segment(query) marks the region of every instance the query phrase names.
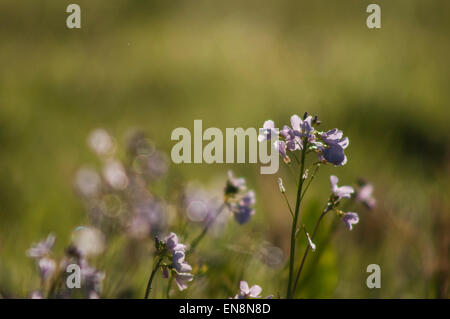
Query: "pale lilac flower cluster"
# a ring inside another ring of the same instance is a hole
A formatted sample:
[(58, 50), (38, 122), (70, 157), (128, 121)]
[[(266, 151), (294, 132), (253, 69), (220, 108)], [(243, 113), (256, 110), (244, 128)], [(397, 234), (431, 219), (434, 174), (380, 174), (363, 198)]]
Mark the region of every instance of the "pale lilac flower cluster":
[(239, 224), (243, 224), (248, 222), (255, 212), (253, 207), (255, 203), (255, 194), (253, 190), (247, 191), (245, 179), (241, 178), (235, 178), (230, 170), (228, 173), (228, 178), (224, 192), (227, 205), (233, 214), (234, 218)]
[[(309, 116), (305, 113), (303, 119), (296, 115), (290, 116), (291, 127), (285, 125), (279, 133), (279, 140), (273, 144), (287, 164), (291, 161), (288, 151), (293, 152), (302, 150), (306, 144), (308, 149), (317, 153), (320, 161), (324, 163), (329, 163), (338, 166), (346, 165), (347, 158), (344, 152), (349, 143), (348, 137), (343, 137), (342, 131), (336, 128), (325, 132), (316, 130), (315, 126), (321, 124), (316, 117)], [(265, 122), (258, 138), (259, 141), (270, 140), (277, 132), (273, 121), (270, 120)]]
[[(104, 273), (91, 266), (88, 262), (87, 258), (94, 250), (87, 248), (86, 238), (82, 239), (69, 247), (66, 251), (66, 255), (58, 262), (54, 259), (50, 257), (51, 251), (55, 242), (55, 236), (51, 234), (45, 240), (33, 245), (27, 251), (28, 256), (36, 260), (41, 280), (41, 290), (34, 291), (30, 294), (30, 298), (37, 299), (44, 298), (45, 293), (50, 298), (67, 298), (79, 293), (85, 298), (99, 298), (102, 288), (102, 283), (105, 277)], [(66, 286), (66, 281), (65, 276), (67, 276), (66, 269), (71, 264), (77, 264), (80, 268), (80, 289), (71, 289)], [(57, 291), (53, 292), (50, 287), (55, 285), (59, 285)], [(83, 236), (88, 236), (90, 240), (95, 241), (91, 233)], [(95, 251), (98, 252), (98, 247), (95, 247)], [(97, 232), (91, 229), (88, 231)]]
[(194, 276), (191, 274), (192, 268), (185, 260), (186, 254), (186, 245), (179, 243), (178, 236), (172, 232), (166, 236), (162, 242), (157, 240), (157, 254), (162, 258), (168, 259), (169, 262), (164, 262), (162, 268), (163, 266), (163, 277), (167, 279), (169, 275), (169, 271), (171, 271), (173, 275), (178, 288), (181, 291), (187, 288), (190, 281), (192, 281)]
[(82, 168), (77, 172), (75, 180), (75, 188), (85, 202), (91, 223), (95, 226), (105, 231), (117, 230), (123, 231), (134, 239), (146, 239), (151, 235), (159, 235), (164, 229), (167, 222), (166, 203), (149, 192), (148, 187), (148, 182), (160, 178), (166, 174), (168, 169), (168, 162), (164, 154), (156, 150), (150, 140), (146, 138), (144, 134), (136, 132), (129, 137), (127, 149), (129, 157), (128, 161), (122, 161), (117, 158), (116, 153), (117, 148), (113, 137), (104, 129), (96, 129), (90, 135), (88, 141), (91, 148), (99, 157), (102, 167), (99, 173), (91, 168)]

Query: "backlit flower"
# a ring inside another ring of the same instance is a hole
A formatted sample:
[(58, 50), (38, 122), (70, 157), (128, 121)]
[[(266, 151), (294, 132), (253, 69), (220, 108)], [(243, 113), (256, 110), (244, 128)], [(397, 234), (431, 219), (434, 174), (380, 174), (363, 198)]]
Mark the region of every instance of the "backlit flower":
[(241, 299), (255, 298), (259, 298), (261, 297), (260, 295), (262, 291), (262, 289), (261, 287), (257, 285), (253, 285), (252, 287), (249, 287), (248, 283), (245, 281), (241, 281), (240, 284), (240, 295), (236, 296)]
[(349, 186), (344, 186), (338, 187), (337, 183), (338, 183), (339, 180), (337, 176), (331, 175), (330, 177), (330, 181), (332, 193), (336, 196), (338, 200), (342, 199), (343, 198), (350, 198), (352, 193), (354, 193), (354, 191), (353, 187)]
[(263, 125), (263, 129), (260, 129), (260, 133), (258, 137), (258, 141), (261, 142), (265, 141), (266, 140), (270, 140), (272, 136), (276, 134), (274, 124), (275, 123), (271, 120), (266, 120)]
[(192, 281), (194, 276), (192, 274), (188, 273), (176, 273), (175, 276), (175, 280), (176, 284), (180, 291), (181, 291), (187, 288), (188, 287), (187, 284), (191, 281)]
[(352, 231), (352, 226), (353, 224), (357, 224), (359, 222), (359, 218), (357, 213), (349, 212), (345, 213), (344, 213), (342, 217), (343, 221), (350, 231), (351, 229)]

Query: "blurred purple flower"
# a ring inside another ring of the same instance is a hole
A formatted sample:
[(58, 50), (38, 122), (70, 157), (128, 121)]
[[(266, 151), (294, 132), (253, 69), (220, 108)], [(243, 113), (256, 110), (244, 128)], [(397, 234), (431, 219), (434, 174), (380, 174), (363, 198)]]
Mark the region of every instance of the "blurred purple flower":
[(56, 263), (54, 260), (45, 257), (38, 260), (38, 264), (39, 270), (41, 277), (44, 282), (53, 274), (56, 268)]
[(53, 247), (55, 243), (56, 238), (53, 234), (49, 234), (47, 238), (46, 239), (42, 241), (32, 245), (27, 251), (27, 256), (31, 258), (39, 259), (44, 257), (48, 255)]
[(232, 209), (235, 220), (240, 224), (243, 224), (249, 221), (251, 217), (255, 214), (255, 212), (252, 206), (255, 204), (255, 194), (253, 191), (249, 191), (243, 196), (237, 204), (231, 204)]
[(357, 213), (352, 212), (348, 212), (343, 214), (343, 221), (350, 231), (351, 229), (352, 231), (352, 226), (353, 224), (357, 224), (359, 222), (359, 218)]
[(254, 209), (251, 208), (246, 206), (238, 205), (238, 206), (234, 211), (234, 217), (236, 221), (240, 224), (243, 224), (247, 223), (254, 214), (255, 213)]
[(338, 187), (337, 182), (338, 184), (339, 178), (331, 174), (330, 179), (331, 189), (333, 194), (340, 200), (343, 198), (350, 198), (352, 193), (354, 193), (354, 191), (353, 187), (349, 186), (344, 186)]
[(363, 185), (357, 190), (356, 196), (356, 200), (362, 203), (368, 207), (369, 209), (373, 209), (376, 205), (376, 199), (372, 196), (373, 190), (373, 185), (367, 183)]
[(89, 168), (82, 168), (77, 171), (75, 179), (75, 186), (77, 191), (83, 196), (87, 198), (91, 198), (96, 196), (100, 193), (102, 184), (101, 178), (98, 173), (94, 170)]
[(165, 221), (166, 211), (166, 207), (163, 201), (151, 199), (150, 196), (142, 199), (138, 198), (131, 201), (132, 209), (132, 218), (128, 221), (127, 230), (132, 237), (140, 239), (145, 238), (150, 234), (156, 234), (163, 229)]
[(102, 285), (105, 278), (105, 273), (97, 270), (97, 269), (89, 265), (86, 259), (82, 258), (79, 263), (81, 270), (81, 275), (82, 287), (84, 291), (86, 296), (91, 299), (95, 299), (99, 298), (99, 296), (102, 290)]
[(115, 146), (114, 141), (110, 134), (106, 130), (102, 128), (94, 129), (90, 134), (88, 138), (88, 143), (91, 149), (96, 153), (101, 156), (113, 154), (115, 150)]
[(228, 179), (226, 183), (225, 191), (225, 195), (228, 196), (233, 196), (245, 190), (246, 188), (246, 183), (244, 178), (235, 178), (231, 170), (229, 170), (228, 173)]

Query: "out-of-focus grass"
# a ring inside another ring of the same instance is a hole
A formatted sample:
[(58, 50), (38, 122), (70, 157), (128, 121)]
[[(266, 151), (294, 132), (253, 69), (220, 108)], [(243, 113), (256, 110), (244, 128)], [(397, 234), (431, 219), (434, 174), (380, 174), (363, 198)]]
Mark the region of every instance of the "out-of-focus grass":
[[(341, 226), (298, 295), (306, 297), (448, 297), (449, 275), (448, 271), (449, 179), (449, 42), (449, 1), (378, 1), (382, 9), (382, 30), (370, 30), (365, 27), (367, 1), (326, 2), (322, 1), (228, 1), (220, 4), (208, 1), (122, 1), (77, 1), (82, 9), (82, 30), (70, 30), (65, 27), (67, 1), (46, 1), (32, 2), (2, 1), (0, 7), (0, 293), (6, 296), (24, 296), (39, 285), (33, 263), (24, 256), (27, 246), (52, 231), (58, 236), (56, 250), (62, 253), (74, 227), (85, 222), (84, 208), (72, 190), (73, 173), (82, 165), (96, 161), (86, 146), (86, 137), (92, 128), (101, 126), (110, 130), (120, 140), (129, 127), (140, 127), (149, 133), (160, 149), (171, 151), (170, 132), (178, 126), (192, 127), (194, 119), (203, 119), (204, 127), (258, 127), (268, 117), (281, 125), (287, 123), (290, 115), (307, 111), (320, 116), (326, 128), (340, 127), (351, 139), (346, 167), (322, 169), (308, 196), (312, 202), (303, 213), (311, 229), (316, 210), (327, 197), (329, 173), (337, 174), (345, 184), (362, 176), (373, 182), (379, 205), (376, 211), (360, 213), (361, 221), (350, 234)], [(255, 221), (241, 228), (229, 227), (225, 236), (232, 246), (234, 240), (251, 245), (250, 237), (270, 241), (288, 251), (289, 214), (276, 188), (276, 176), (260, 176), (256, 165), (234, 167), (256, 188), (258, 201)], [(223, 297), (233, 294), (240, 279), (260, 284), (266, 294), (284, 292), (285, 276), (280, 269), (269, 269), (256, 260), (237, 253), (213, 241), (203, 245), (202, 251), (209, 254), (208, 261), (215, 264), (216, 282), (211, 283), (208, 296)], [(230, 165), (172, 165), (183, 177), (207, 183), (215, 176), (223, 176)], [(365, 285), (365, 267), (373, 262), (382, 266), (382, 290), (368, 290)], [(131, 296), (141, 296), (151, 263), (150, 255), (147, 265), (141, 265), (133, 275)], [(107, 265), (106, 293), (117, 280), (114, 267)], [(231, 278), (226, 274), (235, 274), (240, 263), (244, 265), (242, 278)], [(288, 190), (293, 197), (294, 185), (282, 168)], [(230, 266), (228, 260), (238, 261)]]

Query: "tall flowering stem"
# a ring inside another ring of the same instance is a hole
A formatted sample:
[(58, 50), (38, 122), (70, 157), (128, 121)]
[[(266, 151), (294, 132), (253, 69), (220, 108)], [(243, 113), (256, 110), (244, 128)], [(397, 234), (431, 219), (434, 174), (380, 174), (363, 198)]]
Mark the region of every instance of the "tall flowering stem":
[(297, 196), (292, 226), (291, 233), (290, 260), (289, 258), (289, 277), (288, 282), (287, 295), (286, 293), (287, 298), (292, 298), (291, 290), (294, 271), (295, 251), (296, 236), (298, 219), (299, 215), (300, 207), (302, 196), (302, 191), (304, 180), (303, 175), (304, 177), (305, 160), (307, 148), (307, 142), (308, 141), (304, 140), (300, 163), (300, 173), (298, 187), (297, 192)]
[(154, 268), (153, 269), (148, 282), (145, 294), (145, 299), (148, 299), (151, 289), (152, 282), (156, 273), (159, 268), (162, 261), (162, 257), (159, 257), (157, 262)]
[[(300, 276), (301, 273), (311, 245), (307, 245), (300, 265), (298, 270), (292, 292), (292, 296), (294, 296)], [(317, 221), (312, 234), (311, 239), (314, 239), (316, 233), (321, 221), (326, 214), (328, 212), (332, 209), (332, 205), (328, 204), (322, 212)]]

